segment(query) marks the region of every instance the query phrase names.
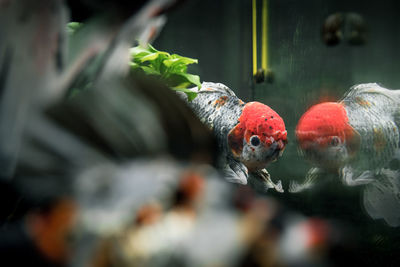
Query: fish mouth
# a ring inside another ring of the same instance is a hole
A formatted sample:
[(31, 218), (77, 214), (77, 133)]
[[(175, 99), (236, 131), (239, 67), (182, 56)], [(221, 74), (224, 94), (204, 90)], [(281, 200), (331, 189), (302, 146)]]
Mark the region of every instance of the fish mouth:
[(335, 172), (340, 169), (341, 161), (334, 158), (329, 157), (329, 155), (325, 152), (320, 150), (313, 146), (300, 150), (303, 157), (304, 157), (310, 162), (321, 168), (325, 169), (331, 172)]
[(276, 150), (275, 150), (271, 156), (272, 161), (276, 161), (282, 154), (282, 150), (278, 149)]
[(268, 149), (267, 156), (266, 154), (266, 159), (270, 159), (267, 161), (276, 161), (282, 155), (285, 148), (285, 142), (281, 140), (279, 140), (273, 142)]
[(276, 161), (282, 154), (284, 149), (284, 144), (280, 141), (274, 141), (268, 146), (269, 145), (264, 145), (264, 149), (262, 149), (262, 154), (258, 154), (255, 158), (249, 157), (251, 158), (243, 158), (243, 161), (246, 166), (249, 170), (250, 171), (254, 171), (259, 170), (264, 168), (269, 164)]

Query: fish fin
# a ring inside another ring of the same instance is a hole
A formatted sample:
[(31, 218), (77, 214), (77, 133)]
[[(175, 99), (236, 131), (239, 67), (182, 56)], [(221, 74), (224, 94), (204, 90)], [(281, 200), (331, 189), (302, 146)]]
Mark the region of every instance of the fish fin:
[[(350, 166), (347, 165), (341, 169), (341, 175), (342, 181), (345, 185), (350, 186), (356, 186), (368, 184), (374, 181), (374, 174), (373, 172), (369, 170), (363, 171), (360, 175), (356, 176), (355, 170)], [(357, 176), (356, 177), (356, 178), (353, 177)]]
[(249, 182), (253, 188), (260, 189), (264, 192), (271, 188), (273, 188), (278, 192), (283, 193), (284, 191), (283, 189), (281, 180), (280, 180), (276, 183), (273, 182), (270, 176), (270, 175), (266, 169), (262, 169), (254, 172), (251, 172), (249, 176)]
[(392, 116), (393, 116), (393, 118), (394, 122), (398, 129), (399, 127), (400, 129), (400, 108), (398, 108), (394, 113)]
[[(20, 154), (18, 167), (21, 171), (34, 169), (39, 173), (46, 173), (50, 168), (62, 172), (70, 172), (106, 161), (117, 162), (129, 160), (143, 156), (152, 156), (166, 153), (179, 160), (216, 165), (217, 144), (212, 133), (171, 90), (164, 85), (151, 80), (139, 80), (139, 78), (127, 77), (103, 85), (95, 90), (88, 90), (79, 94), (67, 101), (61, 101), (44, 109), (42, 113), (32, 118), (26, 128), (24, 142)], [(83, 158), (75, 156), (80, 154)], [(112, 86), (113, 90), (108, 90)]]
[(394, 154), (392, 158), (392, 160), (395, 160), (400, 161), (400, 149), (395, 149)]
[(372, 94), (379, 94), (384, 95), (389, 98), (399, 101), (400, 99), (400, 91), (398, 90), (394, 90), (388, 89), (383, 87), (377, 83), (366, 83), (364, 84), (360, 84), (352, 86), (348, 92), (347, 92), (343, 98), (343, 99), (350, 100), (354, 99), (355, 97), (359, 97), (360, 95), (365, 93)]
[(350, 155), (353, 156), (358, 152), (361, 144), (361, 136), (359, 132), (353, 128), (352, 129), (352, 138), (348, 138), (350, 139), (346, 141), (347, 148)]
[(159, 16), (148, 22), (145, 29), (143, 30), (138, 39), (140, 41), (138, 41), (140, 45), (146, 45), (150, 43), (150, 44), (157, 38), (165, 24), (167, 20), (166, 16)]
[(364, 83), (362, 84), (357, 84), (351, 87), (347, 93), (346, 96), (353, 96), (360, 93), (367, 92), (372, 90), (376, 90), (376, 88), (380, 88), (381, 87), (379, 84), (375, 83)]
[(248, 174), (248, 170), (246, 166), (242, 163), (235, 160), (231, 160), (225, 167), (223, 171), (225, 179), (230, 182), (235, 183), (246, 185), (247, 184)]
[(239, 157), (241, 155), (243, 148), (243, 140), (245, 131), (243, 126), (239, 124), (238, 123), (235, 127), (230, 130), (227, 136), (228, 146), (235, 157)]
[(383, 169), (377, 176), (374, 182), (371, 183), (366, 186), (363, 192), (363, 201), (364, 207), (367, 213), (374, 219), (384, 219), (387, 224), (393, 227), (396, 227), (400, 225), (400, 172), (387, 169)]
[(148, 32), (155, 32), (161, 28), (165, 22), (165, 16), (154, 17), (150, 11), (156, 9), (162, 9), (166, 1), (149, 1), (149, 3), (136, 13), (129, 18), (123, 21), (117, 20), (112, 20), (108, 17), (96, 16), (87, 22), (77, 31), (70, 38), (69, 59), (67, 71), (63, 74), (62, 83), (69, 94), (77, 90), (83, 90), (91, 85), (96, 85), (101, 84), (111, 78), (118, 76), (126, 76), (129, 71), (130, 52), (130, 48), (135, 39), (139, 38), (143, 45), (152, 39)]
[(320, 168), (314, 167), (307, 172), (305, 179), (303, 183), (299, 183), (296, 181), (292, 180), (289, 185), (289, 190), (287, 190), (291, 193), (299, 193), (309, 189), (315, 186), (316, 182), (316, 180), (320, 174), (321, 172)]
[(363, 93), (382, 93), (382, 91), (386, 91), (387, 89), (382, 88), (379, 84), (375, 83), (366, 83), (362, 84), (353, 85), (345, 95), (344, 98), (345, 99), (356, 97)]
[[(205, 82), (204, 83), (203, 81), (202, 86), (199, 92), (204, 92), (209, 93), (218, 92), (228, 96), (232, 96), (236, 97), (235, 93), (228, 87), (225, 85), (221, 83)], [(197, 89), (197, 88), (198, 87), (194, 88)]]
[(0, 177), (9, 179), (13, 176), (26, 124), (32, 114), (36, 114), (51, 94), (58, 89), (57, 78), (64, 68), (65, 52), (65, 26), (67, 22), (67, 8), (62, 1), (54, 1), (40, 0), (35, 2), (29, 1), (3, 1), (0, 5), (0, 108), (0, 163), (2, 167), (0, 171)]

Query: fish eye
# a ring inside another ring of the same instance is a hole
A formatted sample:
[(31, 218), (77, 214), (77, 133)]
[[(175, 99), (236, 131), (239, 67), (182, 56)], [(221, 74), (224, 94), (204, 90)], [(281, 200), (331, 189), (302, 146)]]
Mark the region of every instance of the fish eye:
[(255, 135), (251, 137), (250, 141), (251, 145), (256, 146), (258, 146), (261, 142), (258, 136)]
[(331, 146), (335, 146), (339, 145), (340, 141), (339, 137), (335, 136), (333, 136), (330, 141)]

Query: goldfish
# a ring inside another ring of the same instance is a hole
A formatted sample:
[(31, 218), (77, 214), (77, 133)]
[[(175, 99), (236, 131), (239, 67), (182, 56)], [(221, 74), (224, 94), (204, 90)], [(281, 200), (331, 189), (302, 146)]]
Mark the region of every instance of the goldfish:
[[(285, 123), (278, 113), (268, 106), (259, 102), (250, 102), (246, 103), (239, 99), (232, 90), (223, 84), (219, 83), (203, 82), (200, 91), (195, 88), (190, 89), (198, 94), (194, 100), (187, 102), (201, 120), (204, 123), (211, 129), (216, 137), (221, 155), (224, 174), (228, 181), (241, 184), (247, 184), (249, 178), (253, 178), (259, 177), (258, 181), (262, 181), (267, 188), (274, 188), (278, 191), (283, 191), (281, 185), (280, 181), (276, 184), (272, 182), (265, 168), (268, 164), (277, 160), (282, 154), (287, 143), (287, 132), (285, 128)], [(183, 93), (182, 97), (187, 98)], [(253, 179), (253, 183), (257, 181)]]
[[(368, 185), (364, 192), (364, 203), (369, 211), (373, 210), (374, 216), (384, 218), (390, 225), (400, 225), (400, 217), (393, 214), (399, 214), (400, 208), (400, 200), (398, 194), (400, 177), (397, 172), (389, 171), (391, 163), (399, 159), (400, 90), (387, 89), (375, 83), (367, 83), (353, 86), (339, 102), (326, 102), (314, 105), (305, 112), (301, 117), (296, 128), (295, 133), (301, 150), (304, 154), (315, 166), (309, 171), (303, 184), (292, 182), (289, 189), (290, 192), (298, 192), (311, 187), (320, 179), (317, 179), (323, 171), (338, 172), (341, 180), (346, 186), (357, 186)], [(393, 196), (393, 209), (387, 209), (386, 201), (389, 196)], [(386, 196), (385, 200), (377, 194), (382, 194)], [(371, 202), (371, 198), (377, 200)], [(383, 213), (379, 216), (375, 213)]]

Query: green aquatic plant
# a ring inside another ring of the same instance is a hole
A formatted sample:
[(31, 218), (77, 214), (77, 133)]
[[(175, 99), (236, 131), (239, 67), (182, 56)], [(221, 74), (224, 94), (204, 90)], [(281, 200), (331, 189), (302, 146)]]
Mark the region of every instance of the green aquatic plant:
[[(130, 67), (132, 72), (153, 76), (162, 80), (167, 86), (176, 91), (180, 91), (187, 94), (189, 101), (193, 100), (198, 94), (188, 89), (189, 86), (194, 86), (201, 87), (200, 79), (199, 76), (187, 73), (188, 65), (198, 63), (198, 60), (178, 55), (156, 50), (154, 47), (149, 44), (145, 46), (139, 45), (130, 49), (131, 57)], [(77, 22), (71, 22), (67, 24), (67, 31), (69, 36), (73, 36), (85, 24)], [(91, 85), (91, 83), (86, 81), (82, 84), (76, 85), (70, 90), (69, 96), (73, 96)]]
[(132, 59), (130, 65), (132, 71), (144, 72), (145, 74), (155, 76), (161, 78), (171, 89), (183, 92), (187, 94), (189, 101), (193, 100), (198, 94), (186, 88), (195, 85), (200, 89), (201, 85), (199, 76), (187, 73), (187, 66), (191, 64), (198, 63), (198, 60), (178, 55), (156, 50), (155, 48), (150, 45), (146, 47), (140, 45), (135, 47), (131, 48), (131, 53)]
[(78, 22), (71, 22), (67, 23), (67, 33), (71, 36), (79, 29), (83, 26), (83, 24)]

